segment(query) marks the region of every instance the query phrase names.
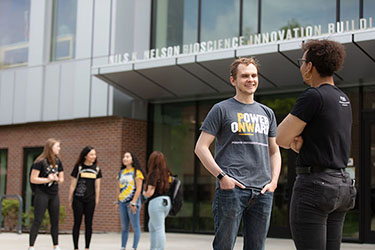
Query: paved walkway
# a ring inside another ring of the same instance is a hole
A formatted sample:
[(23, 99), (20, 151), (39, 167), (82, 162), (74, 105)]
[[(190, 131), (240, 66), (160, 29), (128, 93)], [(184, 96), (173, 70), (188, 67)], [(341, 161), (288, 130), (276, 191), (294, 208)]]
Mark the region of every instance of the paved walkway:
[[(212, 235), (186, 234), (168, 233), (167, 236), (166, 250), (210, 250), (213, 237)], [(121, 237), (119, 233), (97, 233), (92, 236), (92, 241), (90, 250), (120, 250), (120, 241)], [(27, 250), (28, 244), (28, 234), (24, 233), (21, 235), (14, 233), (0, 233), (0, 250)], [(266, 250), (291, 250), (295, 249), (292, 240), (284, 239), (268, 238), (266, 244)], [(35, 246), (35, 250), (52, 250), (52, 241), (50, 235), (42, 234), (38, 236)], [(361, 244), (343, 243), (341, 249), (344, 250), (360, 250), (367, 249), (375, 250), (375, 244)], [(59, 238), (61, 250), (73, 250), (72, 238), (71, 234), (62, 234)], [(137, 250), (149, 250), (149, 234), (145, 232), (142, 233), (140, 242)], [(239, 237), (234, 250), (242, 250), (242, 237)], [(84, 235), (81, 234), (80, 239), (80, 249), (84, 249)], [(131, 233), (129, 239), (131, 244), (133, 237)], [(130, 246), (128, 243), (128, 250)]]

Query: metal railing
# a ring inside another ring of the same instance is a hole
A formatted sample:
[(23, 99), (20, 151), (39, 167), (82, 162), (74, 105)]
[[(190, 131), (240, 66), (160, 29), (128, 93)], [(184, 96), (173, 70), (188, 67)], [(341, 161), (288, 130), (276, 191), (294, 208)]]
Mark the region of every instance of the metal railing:
[[(19, 202), (19, 207), (18, 224), (18, 234), (22, 234), (22, 216), (23, 200), (21, 196), (19, 195), (4, 195), (0, 197), (0, 223), (1, 223), (3, 218), (2, 217), (2, 200), (5, 198), (17, 198)], [(1, 231), (1, 224), (0, 226), (0, 233)]]

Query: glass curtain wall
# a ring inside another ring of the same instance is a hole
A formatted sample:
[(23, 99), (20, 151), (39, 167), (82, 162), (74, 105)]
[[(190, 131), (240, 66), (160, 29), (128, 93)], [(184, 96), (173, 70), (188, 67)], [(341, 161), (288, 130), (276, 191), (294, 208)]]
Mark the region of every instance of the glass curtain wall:
[(153, 46), (156, 48), (160, 48), (164, 47), (195, 43), (198, 39), (198, 0), (158, 0), (153, 2)]
[(247, 36), (258, 33), (258, 11), (259, 5), (258, 7), (259, 0), (243, 0), (242, 19), (243, 17), (242, 24), (242, 36)]
[(215, 40), (234, 37), (239, 36), (240, 9), (240, 0), (202, 0), (201, 11), (201, 16), (200, 35), (201, 41)]
[[(295, 171), (295, 160), (298, 155), (291, 150), (280, 149), (282, 160), (282, 166), (277, 189), (275, 190), (273, 204), (271, 218), (271, 223), (269, 235), (280, 237), (290, 237), (289, 229), (289, 205), (294, 181), (296, 176)], [(300, 93), (292, 93), (290, 94), (266, 96), (261, 96), (256, 100), (269, 107), (274, 111), (276, 118), (278, 124), (288, 115), (295, 103)]]
[(322, 33), (326, 33), (328, 30), (327, 23), (336, 23), (336, 0), (318, 0), (314, 1), (306, 0), (282, 0), (278, 1), (270, 0), (262, 0), (261, 12), (261, 32), (269, 32), (281, 30), (289, 28), (290, 29), (301, 27), (312, 26), (312, 27), (321, 25), (321, 29)]
[[(196, 156), (196, 160), (197, 192), (197, 200), (196, 211), (197, 222), (196, 231), (201, 232), (212, 232), (214, 228), (214, 225), (212, 209), (212, 204), (214, 197), (216, 185), (216, 180), (205, 168)], [(197, 111), (198, 115), (198, 123), (196, 129), (196, 138), (200, 135), (199, 129), (201, 126), (209, 111), (215, 103), (216, 103), (220, 100), (208, 100), (210, 101), (198, 102), (198, 107)], [(210, 147), (210, 151), (214, 156), (215, 148), (215, 142), (213, 142)]]
[(75, 52), (76, 23), (77, 7), (77, 0), (54, 0), (53, 5), (53, 23), (52, 28), (51, 51), (51, 61), (71, 59), (74, 58)]
[(359, 1), (347, 0), (340, 0), (340, 21), (347, 21), (354, 20), (357, 22), (357, 26), (355, 27), (358, 27), (359, 13)]
[[(370, 195), (371, 199), (370, 204), (370, 231), (375, 232), (375, 125), (374, 122), (371, 126), (370, 131), (371, 136), (370, 147)], [(363, 91), (364, 93), (364, 99), (363, 97), (364, 104), (364, 108), (367, 110), (373, 110), (375, 113), (375, 83), (373, 86), (369, 86), (365, 87)], [(375, 8), (375, 3), (374, 6)]]
[(27, 65), (28, 59), (29, 33), (30, 19), (30, 0), (1, 0), (0, 5), (0, 69)]
[(161, 151), (165, 154), (168, 166), (172, 173), (178, 175), (182, 183), (182, 188), (184, 203), (180, 212), (175, 216), (167, 218), (166, 223), (167, 230), (182, 231), (193, 231), (194, 195), (195, 182), (194, 177), (194, 154), (191, 153), (195, 143), (195, 103), (179, 103), (170, 105), (154, 105), (154, 113), (153, 150)]
[[(372, 17), (374, 22), (375, 20), (375, 1), (373, 0), (363, 0), (363, 17), (366, 18)], [(374, 25), (373, 26), (374, 28)]]

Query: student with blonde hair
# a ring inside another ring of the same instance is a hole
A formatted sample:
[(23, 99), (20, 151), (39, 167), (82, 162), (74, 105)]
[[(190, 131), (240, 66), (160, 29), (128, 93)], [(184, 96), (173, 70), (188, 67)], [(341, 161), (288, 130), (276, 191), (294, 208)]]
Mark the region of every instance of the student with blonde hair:
[(42, 154), (38, 156), (31, 168), (30, 181), (35, 188), (34, 209), (34, 220), (30, 231), (29, 240), (29, 250), (34, 250), (34, 244), (38, 234), (46, 209), (48, 209), (50, 218), (52, 241), (53, 239), (54, 250), (61, 250), (58, 245), (59, 223), (59, 213), (60, 203), (58, 193), (58, 185), (64, 181), (64, 173), (62, 164), (58, 157), (61, 145), (60, 141), (52, 138), (47, 140), (42, 153)]

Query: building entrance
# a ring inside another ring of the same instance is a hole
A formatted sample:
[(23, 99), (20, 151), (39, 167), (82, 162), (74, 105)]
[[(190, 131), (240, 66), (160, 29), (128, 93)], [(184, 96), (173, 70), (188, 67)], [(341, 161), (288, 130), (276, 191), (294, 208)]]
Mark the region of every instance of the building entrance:
[(361, 178), (360, 189), (362, 190), (359, 197), (360, 201), (361, 215), (360, 237), (360, 241), (368, 243), (375, 243), (375, 111), (369, 111), (367, 112), (363, 112), (363, 116), (361, 134), (362, 143), (361, 144), (364, 148), (360, 151), (362, 152), (361, 159), (361, 168), (360, 172)]

